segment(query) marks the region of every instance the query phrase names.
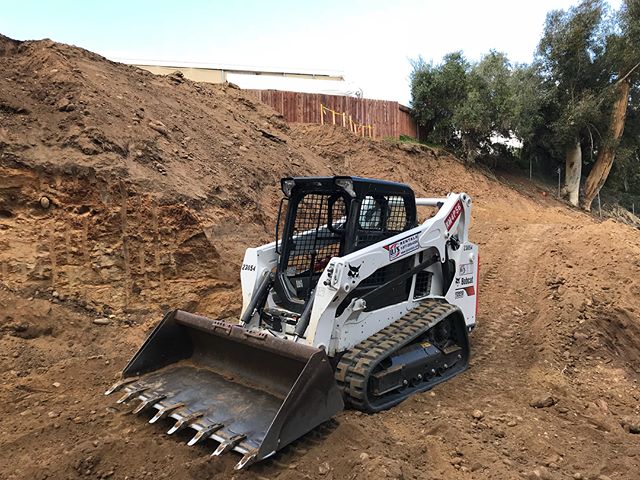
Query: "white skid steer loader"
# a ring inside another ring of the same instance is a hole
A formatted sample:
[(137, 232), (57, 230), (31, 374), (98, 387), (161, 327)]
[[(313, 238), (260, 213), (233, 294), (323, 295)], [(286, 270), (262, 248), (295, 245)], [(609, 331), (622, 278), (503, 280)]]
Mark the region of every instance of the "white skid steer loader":
[[(189, 446), (209, 439), (219, 443), (212, 456), (232, 450), (244, 455), (236, 466), (237, 470), (269, 456), (332, 417), (346, 406), (373, 413), (394, 406), (414, 393), (425, 391), (465, 370), (469, 359), (468, 332), (475, 326), (478, 292), (478, 247), (468, 241), (471, 201), (469, 195), (451, 193), (445, 198), (415, 198), (412, 190), (404, 184), (353, 177), (300, 177), (281, 180), (283, 194), (274, 243), (247, 249), (241, 269), (243, 308), (237, 325), (177, 310), (167, 313), (125, 368), (121, 380), (106, 392), (123, 391), (119, 403), (138, 400), (133, 412), (153, 412), (150, 424), (167, 417), (176, 421), (168, 433), (190, 428), (195, 432)], [(437, 207), (437, 213), (420, 224), (417, 219), (417, 206)]]

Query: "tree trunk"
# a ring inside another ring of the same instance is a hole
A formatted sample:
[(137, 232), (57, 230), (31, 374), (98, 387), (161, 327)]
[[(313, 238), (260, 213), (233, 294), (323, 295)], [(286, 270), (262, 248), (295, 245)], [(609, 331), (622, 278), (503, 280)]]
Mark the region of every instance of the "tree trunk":
[(579, 199), (579, 191), (582, 167), (582, 155), (580, 142), (576, 139), (575, 143), (567, 149), (565, 161), (565, 183), (562, 192), (563, 196), (568, 195), (569, 201), (572, 205), (577, 206)]
[(590, 211), (592, 202), (604, 184), (611, 169), (615, 156), (617, 146), (624, 130), (625, 121), (630, 87), (630, 81), (627, 77), (618, 87), (618, 95), (614, 103), (606, 141), (599, 152), (597, 159), (586, 181), (582, 206), (585, 210)]
[(475, 163), (478, 155), (478, 150), (476, 144), (471, 135), (467, 134), (463, 134), (461, 139), (467, 163)]

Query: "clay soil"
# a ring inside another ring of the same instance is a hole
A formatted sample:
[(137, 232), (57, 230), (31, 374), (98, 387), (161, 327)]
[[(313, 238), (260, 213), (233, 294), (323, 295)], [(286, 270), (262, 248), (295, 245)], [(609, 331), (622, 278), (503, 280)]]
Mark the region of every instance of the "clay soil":
[[(0, 479), (141, 478), (351, 479), (380, 478), (425, 479), (640, 479), (640, 231), (612, 220), (602, 222), (558, 202), (540, 188), (513, 177), (500, 178), (426, 147), (356, 138), (341, 128), (286, 125), (278, 114), (232, 86), (197, 85), (176, 75), (161, 77), (109, 61), (86, 50), (46, 41), (20, 43), (0, 36), (0, 451)], [(468, 372), (387, 412), (370, 416), (349, 410), (270, 459), (243, 472), (233, 472), (237, 454), (208, 459), (216, 444), (186, 447), (187, 436), (167, 437), (165, 425), (150, 425), (103, 394), (165, 310), (178, 307), (217, 318), (232, 318), (240, 312), (239, 269), (245, 247), (271, 241), (279, 198), (278, 183), (282, 175), (361, 175), (406, 182), (421, 196), (466, 190), (474, 200), (471, 237), (481, 248), (479, 321), (471, 337), (473, 356)]]

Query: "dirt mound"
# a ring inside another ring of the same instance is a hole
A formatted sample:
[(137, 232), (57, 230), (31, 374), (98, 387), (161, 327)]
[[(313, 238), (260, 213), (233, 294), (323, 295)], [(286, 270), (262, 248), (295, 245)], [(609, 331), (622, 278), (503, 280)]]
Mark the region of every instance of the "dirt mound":
[[(13, 272), (23, 270), (24, 276), (11, 276), (10, 285), (42, 294), (45, 285), (61, 294), (61, 298), (77, 299), (102, 312), (125, 311), (167, 304), (165, 286), (178, 284), (191, 275), (201, 278), (201, 286), (193, 290), (192, 282), (182, 294), (192, 304), (229, 285), (213, 279), (237, 284), (236, 268), (243, 257), (242, 238), (270, 239), (280, 175), (330, 173), (329, 169), (289, 135), (288, 127), (274, 111), (249, 99), (236, 89), (194, 83), (179, 77), (157, 77), (138, 69), (110, 62), (92, 52), (47, 41), (15, 43), (15, 48), (3, 48), (0, 66), (5, 73), (0, 80), (0, 174), (0, 215), (13, 221), (5, 227), (3, 269)], [(121, 293), (112, 292), (114, 283), (124, 287)], [(26, 247), (14, 234), (31, 240)], [(146, 296), (142, 303), (134, 301), (136, 295)]]
[(21, 42), (9, 38), (0, 34), (0, 56), (9, 55), (15, 53)]
[(603, 478), (635, 479), (640, 455), (634, 424), (638, 420), (640, 322), (639, 317), (640, 231), (612, 220), (596, 223), (591, 217), (558, 203), (528, 183), (512, 177), (495, 178), (425, 146), (362, 139), (337, 126), (286, 125), (275, 112), (232, 87), (196, 84), (178, 75), (160, 77), (107, 60), (88, 51), (48, 41), (18, 42), (0, 36), (0, 257), (0, 448), (1, 478), (230, 478), (237, 457), (208, 461), (211, 445), (186, 448), (186, 438), (170, 438), (101, 395), (167, 308), (178, 307), (217, 317), (234, 316), (240, 307), (239, 268), (245, 247), (271, 241), (278, 200), (278, 178), (289, 175), (353, 174), (409, 183), (420, 196), (466, 190), (474, 199), (472, 239), (480, 244), (482, 260), (478, 327), (472, 336), (473, 359), (470, 371), (389, 411), (370, 416), (350, 411), (243, 474), (241, 478), (377, 478), (432, 479)]
[[(610, 311), (605, 310), (598, 312), (596, 323), (596, 331), (599, 338), (600, 346), (604, 347), (608, 351), (610, 355), (616, 357), (624, 364), (628, 365), (633, 371), (640, 370), (640, 350), (638, 346), (640, 342), (640, 325), (637, 320), (637, 316), (632, 312), (622, 308), (615, 308)], [(600, 351), (597, 347), (593, 350)]]

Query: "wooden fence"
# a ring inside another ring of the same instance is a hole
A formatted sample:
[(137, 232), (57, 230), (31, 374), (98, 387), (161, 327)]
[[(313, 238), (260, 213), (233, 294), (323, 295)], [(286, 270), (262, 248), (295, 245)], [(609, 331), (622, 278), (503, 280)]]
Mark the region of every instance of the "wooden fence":
[(264, 103), (269, 105), (284, 116), (285, 121), (293, 123), (321, 123), (321, 105), (337, 112), (342, 112), (351, 117), (355, 123), (366, 125), (373, 125), (374, 137), (381, 138), (390, 137), (397, 138), (401, 135), (406, 135), (416, 138), (418, 137), (418, 129), (415, 121), (411, 116), (409, 108), (394, 101), (376, 100), (345, 96), (318, 94), (272, 90), (244, 90)]

